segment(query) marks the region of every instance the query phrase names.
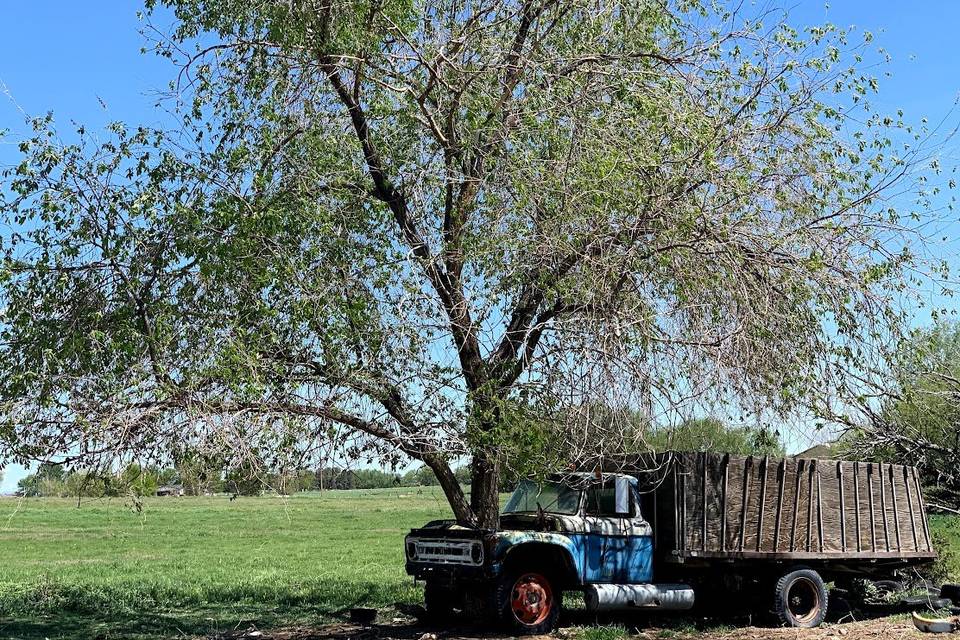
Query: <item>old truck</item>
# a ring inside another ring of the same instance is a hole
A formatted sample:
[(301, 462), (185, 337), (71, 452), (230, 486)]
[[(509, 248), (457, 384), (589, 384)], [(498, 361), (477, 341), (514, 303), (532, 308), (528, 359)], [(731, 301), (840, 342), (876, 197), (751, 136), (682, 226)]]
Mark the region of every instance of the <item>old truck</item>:
[(468, 610), (488, 613), (518, 633), (546, 633), (556, 624), (564, 592), (581, 591), (587, 610), (686, 610), (698, 602), (750, 602), (784, 626), (816, 627), (825, 619), (828, 601), (827, 583), (844, 586), (856, 579), (878, 580), (935, 558), (917, 471), (900, 465), (809, 459), (750, 457), (704, 453), (666, 453), (602, 461), (586, 472), (557, 475), (540, 482), (522, 481), (503, 508), (498, 530), (467, 529), (449, 521), (436, 521), (410, 532), (405, 540), (406, 572), (425, 583), (425, 609), (437, 619)]

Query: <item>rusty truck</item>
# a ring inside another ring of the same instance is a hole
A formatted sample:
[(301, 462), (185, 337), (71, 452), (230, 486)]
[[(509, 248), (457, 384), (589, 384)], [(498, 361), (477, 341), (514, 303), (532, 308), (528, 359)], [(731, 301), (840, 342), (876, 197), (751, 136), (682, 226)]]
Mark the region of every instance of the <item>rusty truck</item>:
[(405, 540), (406, 571), (425, 584), (425, 610), (436, 619), (467, 610), (485, 612), (520, 634), (546, 633), (555, 626), (565, 591), (581, 591), (588, 611), (691, 609), (698, 600), (751, 601), (785, 627), (816, 627), (825, 619), (828, 602), (828, 582), (842, 587), (857, 579), (879, 580), (935, 558), (918, 474), (914, 468), (899, 465), (828, 460), (740, 456), (708, 453), (661, 453), (609, 459), (590, 464), (589, 471), (554, 475), (542, 481), (522, 480), (504, 506), (497, 531), (473, 529), (438, 520), (411, 531)]

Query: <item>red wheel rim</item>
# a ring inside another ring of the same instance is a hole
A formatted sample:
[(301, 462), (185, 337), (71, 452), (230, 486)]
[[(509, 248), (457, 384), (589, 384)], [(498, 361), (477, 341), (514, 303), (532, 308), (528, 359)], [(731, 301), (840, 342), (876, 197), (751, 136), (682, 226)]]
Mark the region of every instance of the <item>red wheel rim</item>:
[(534, 573), (528, 573), (520, 576), (513, 586), (511, 593), (511, 609), (516, 619), (522, 624), (532, 626), (540, 624), (549, 616), (553, 606), (553, 595), (549, 581), (542, 575)]

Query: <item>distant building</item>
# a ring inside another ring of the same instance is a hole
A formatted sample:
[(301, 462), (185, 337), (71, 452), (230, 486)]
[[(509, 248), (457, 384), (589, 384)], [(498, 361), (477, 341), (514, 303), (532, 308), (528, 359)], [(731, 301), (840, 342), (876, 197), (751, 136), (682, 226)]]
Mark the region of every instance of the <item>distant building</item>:
[(156, 496), (160, 497), (171, 496), (179, 497), (184, 495), (184, 488), (180, 485), (165, 485), (157, 488), (156, 492)]
[(837, 453), (835, 449), (836, 443), (827, 443), (825, 444), (819, 444), (792, 456), (793, 458), (816, 459), (823, 459), (827, 460), (836, 458)]

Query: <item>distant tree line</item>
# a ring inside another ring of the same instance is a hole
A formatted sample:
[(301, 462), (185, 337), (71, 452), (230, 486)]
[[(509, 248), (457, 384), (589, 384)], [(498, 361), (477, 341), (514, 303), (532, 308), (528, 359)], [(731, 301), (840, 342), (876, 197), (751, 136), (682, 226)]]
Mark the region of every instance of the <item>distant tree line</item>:
[[(131, 463), (119, 473), (100, 474), (88, 471), (66, 469), (61, 465), (49, 463), (40, 464), (36, 472), (21, 479), (18, 484), (19, 493), (28, 497), (105, 497), (127, 495), (154, 495), (160, 487), (169, 486), (181, 487), (185, 495), (223, 494), (258, 495), (264, 492), (291, 494), (305, 491), (367, 489), (398, 487), (431, 486), (438, 483), (433, 473), (424, 465), (401, 474), (375, 469), (352, 469), (335, 466), (327, 466), (315, 469), (301, 469), (285, 474), (259, 474), (249, 468), (215, 470), (193, 461), (170, 467), (143, 466)], [(470, 482), (469, 469), (464, 465), (456, 470), (456, 477), (465, 484)]]
[[(327, 465), (293, 470), (286, 473), (266, 473), (261, 467), (249, 463), (239, 467), (229, 467), (221, 460), (207, 458), (195, 451), (180, 452), (172, 466), (163, 467), (131, 463), (118, 472), (102, 473), (64, 468), (61, 464), (42, 463), (35, 473), (22, 478), (18, 485), (20, 494), (30, 497), (105, 497), (126, 495), (153, 496), (161, 486), (180, 487), (184, 495), (230, 494), (248, 496), (268, 492), (288, 495), (307, 491), (365, 489), (400, 487), (435, 486), (439, 482), (431, 469), (424, 465), (399, 473), (376, 469), (354, 469), (336, 465)], [(618, 431), (624, 440), (616, 448), (623, 452), (678, 450), (683, 451), (719, 451), (743, 455), (784, 455), (784, 448), (778, 433), (760, 427), (731, 425), (717, 418), (709, 417), (687, 420), (671, 428), (654, 428), (639, 414), (623, 416), (624, 424)], [(500, 477), (500, 492), (512, 490), (519, 477), (509, 471)], [(454, 475), (461, 485), (468, 485), (471, 480), (469, 465), (454, 468)]]

